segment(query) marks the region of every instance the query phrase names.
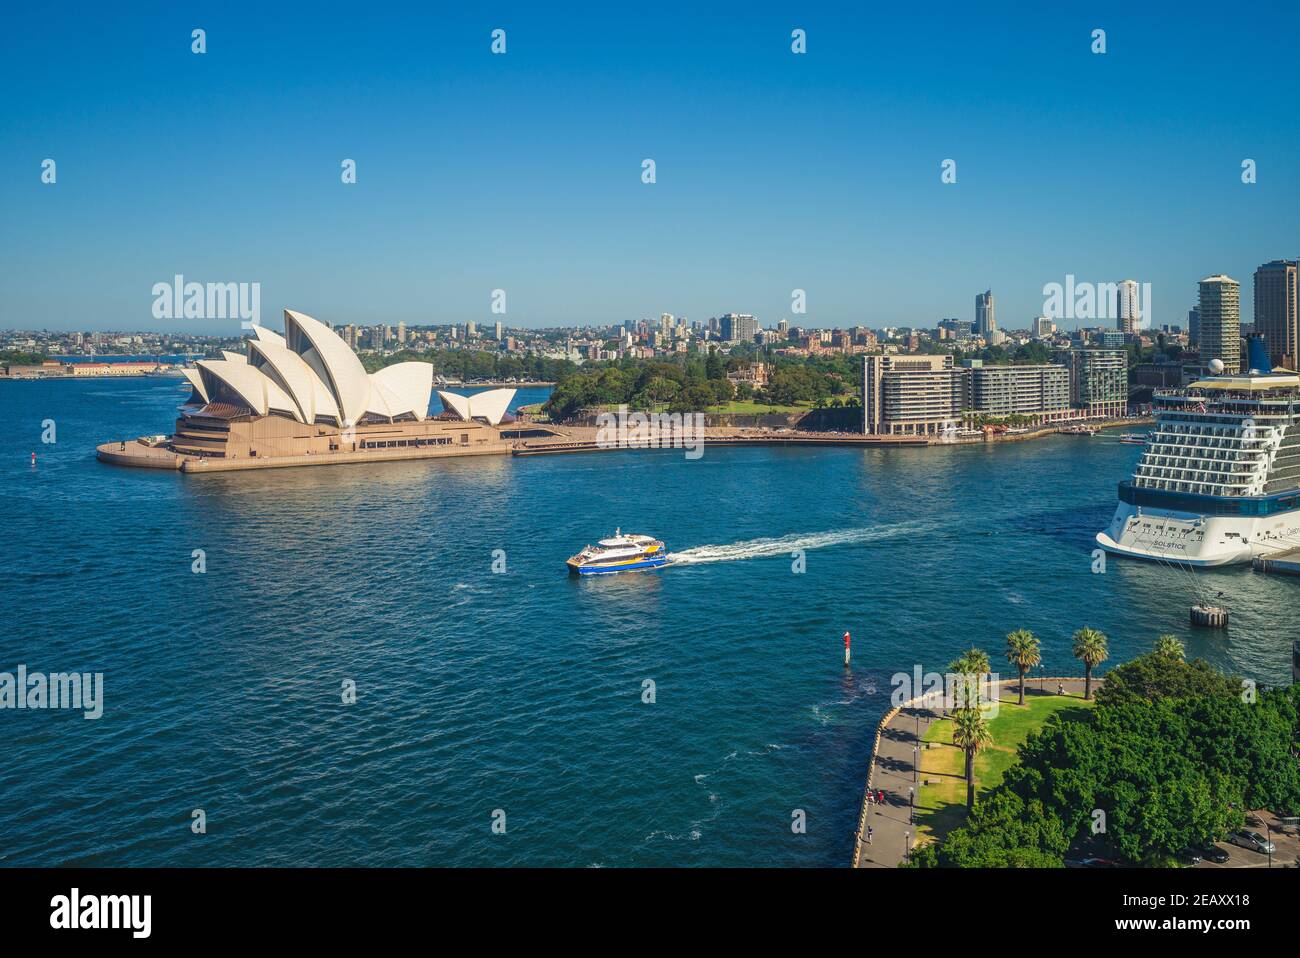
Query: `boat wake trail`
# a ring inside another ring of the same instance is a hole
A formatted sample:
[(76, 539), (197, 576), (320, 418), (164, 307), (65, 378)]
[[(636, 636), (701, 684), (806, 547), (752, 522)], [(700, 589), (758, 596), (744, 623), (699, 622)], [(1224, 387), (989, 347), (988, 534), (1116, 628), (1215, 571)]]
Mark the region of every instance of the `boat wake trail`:
[(925, 524), (920, 522), (904, 522), (865, 528), (838, 530), (815, 533), (799, 533), (773, 538), (760, 538), (723, 545), (705, 545), (669, 554), (669, 565), (685, 565), (780, 556), (787, 556), (795, 550), (809, 550), (839, 545), (877, 541), (924, 531)]

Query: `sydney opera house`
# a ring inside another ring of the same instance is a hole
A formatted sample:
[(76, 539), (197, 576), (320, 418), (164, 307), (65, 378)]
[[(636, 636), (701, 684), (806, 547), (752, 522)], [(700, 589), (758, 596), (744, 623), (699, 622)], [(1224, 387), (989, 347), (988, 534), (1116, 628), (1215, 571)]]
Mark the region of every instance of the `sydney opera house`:
[(221, 360), (199, 360), (194, 369), (183, 370), (192, 388), (170, 437), (98, 446), (99, 459), (118, 464), (180, 469), (191, 472), (509, 452), (501, 430), (515, 389), (498, 389), (467, 396), (438, 391), (444, 411), (430, 417), (434, 367), (424, 362), (402, 362), (368, 374), (354, 351), (326, 325), (299, 312), (284, 310), (284, 335), (259, 326), (251, 327), (246, 354), (224, 352)]

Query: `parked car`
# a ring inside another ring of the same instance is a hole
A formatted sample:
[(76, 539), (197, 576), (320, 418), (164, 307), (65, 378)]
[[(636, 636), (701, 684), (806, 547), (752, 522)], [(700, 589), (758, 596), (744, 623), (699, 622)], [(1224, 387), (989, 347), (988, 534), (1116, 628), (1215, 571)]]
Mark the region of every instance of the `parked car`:
[(1229, 862), (1230, 856), (1226, 850), (1214, 844), (1209, 844), (1202, 849), (1201, 853), (1204, 859), (1217, 864), (1225, 864)]
[(1190, 865), (1195, 865), (1203, 860), (1203, 850), (1190, 846), (1183, 848), (1177, 856)]
[(1243, 829), (1233, 833), (1228, 840), (1233, 844), (1263, 854), (1271, 854), (1276, 850), (1273, 843), (1257, 832)]

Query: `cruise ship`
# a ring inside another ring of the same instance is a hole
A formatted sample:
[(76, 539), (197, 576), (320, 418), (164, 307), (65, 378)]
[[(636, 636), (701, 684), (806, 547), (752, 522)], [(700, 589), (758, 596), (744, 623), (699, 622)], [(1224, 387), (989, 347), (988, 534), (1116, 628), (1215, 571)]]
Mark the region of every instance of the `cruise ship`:
[(1244, 374), (1211, 375), (1182, 389), (1157, 390), (1153, 397), (1154, 426), (1131, 479), (1119, 483), (1119, 503), (1109, 527), (1095, 537), (1100, 546), (1115, 554), (1193, 566), (1215, 566), (1248, 562), (1256, 557), (1300, 547), (1300, 375), (1284, 370), (1272, 371), (1261, 340), (1253, 337), (1249, 344), (1251, 369)]

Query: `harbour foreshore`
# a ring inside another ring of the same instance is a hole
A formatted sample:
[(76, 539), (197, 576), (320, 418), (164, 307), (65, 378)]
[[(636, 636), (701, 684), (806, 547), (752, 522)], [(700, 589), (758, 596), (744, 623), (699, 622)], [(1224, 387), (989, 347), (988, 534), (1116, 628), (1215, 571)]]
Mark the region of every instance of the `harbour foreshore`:
[[(512, 455), (518, 457), (619, 451), (629, 449), (690, 447), (697, 439), (700, 446), (744, 446), (910, 448), (1029, 440), (1061, 432), (1060, 426), (1021, 434), (986, 434), (983, 438), (939, 440), (922, 436), (876, 435), (719, 427), (706, 427), (701, 434), (683, 443), (681, 436), (663, 435), (653, 428), (639, 441), (620, 444), (598, 441), (596, 426), (554, 426), (520, 423), (518, 428), (550, 435), (509, 438), (470, 445), (418, 446), (330, 452), (321, 454), (230, 458), (188, 455), (166, 448), (167, 437), (150, 437), (99, 444), (96, 448), (97, 459), (115, 465), (180, 471), (189, 474), (402, 460), (445, 458), (473, 455)], [(1138, 425), (1148, 420), (1128, 419), (1090, 424), (1097, 428)]]
[[(905, 860), (911, 847), (915, 847), (916, 826), (912, 819), (912, 808), (908, 800), (908, 788), (919, 788), (922, 783), (914, 766), (919, 749), (924, 749), (923, 734), (931, 722), (943, 717), (943, 709), (923, 706), (924, 696), (918, 696), (890, 709), (878, 722), (867, 765), (867, 774), (855, 837), (851, 868), (896, 867)], [(1082, 694), (1085, 680), (1081, 677), (1026, 676), (1027, 688), (1059, 682), (1069, 694)], [(1019, 678), (1002, 679), (996, 684), (1002, 689), (1018, 687)], [(1105, 677), (1093, 676), (1093, 691), (1103, 683)], [(878, 792), (885, 792), (885, 801), (880, 804), (871, 797)]]

